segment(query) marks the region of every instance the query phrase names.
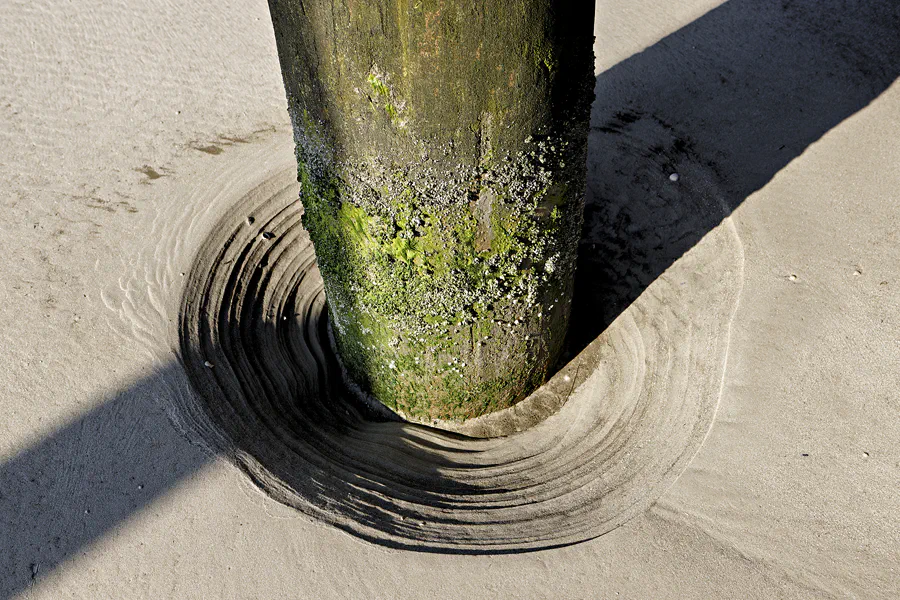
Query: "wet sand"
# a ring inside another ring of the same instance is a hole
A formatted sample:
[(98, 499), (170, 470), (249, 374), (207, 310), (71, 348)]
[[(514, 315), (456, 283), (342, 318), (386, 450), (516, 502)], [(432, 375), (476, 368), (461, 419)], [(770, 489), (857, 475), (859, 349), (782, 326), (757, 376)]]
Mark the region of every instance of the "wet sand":
[(746, 1), (681, 3), (677, 9), (649, 0), (627, 6), (601, 1), (598, 6), (597, 95), (592, 118), (587, 224), (581, 250), (571, 355), (553, 381), (515, 412), (467, 429), (469, 439), (379, 418), (342, 392), (328, 348), (320, 288), (293, 197), (291, 136), (265, 4), (207, 6), (41, 2), (0, 7), (0, 199), (3, 203), (2, 329), (0, 480), (0, 597), (393, 597), (838, 597), (889, 598), (898, 595), (900, 536), (896, 505), (900, 331), (898, 303), (900, 151), (900, 16), (891, 3), (784, 3), (763, 8)]

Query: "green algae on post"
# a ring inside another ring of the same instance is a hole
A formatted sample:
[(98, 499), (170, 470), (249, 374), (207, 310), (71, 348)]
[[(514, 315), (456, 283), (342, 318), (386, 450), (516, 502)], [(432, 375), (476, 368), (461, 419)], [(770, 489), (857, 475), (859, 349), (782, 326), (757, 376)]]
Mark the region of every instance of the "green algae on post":
[(294, 133), (304, 217), (323, 276), (335, 340), (347, 372), (367, 392), (402, 415), (418, 420), (471, 418), (511, 406), (542, 384), (559, 356), (568, 323), (576, 249), (582, 222), (586, 141), (593, 84), (593, 3), (534, 0), (512, 4), (503, 1), (421, 0), (416, 2), (291, 0), (269, 0)]

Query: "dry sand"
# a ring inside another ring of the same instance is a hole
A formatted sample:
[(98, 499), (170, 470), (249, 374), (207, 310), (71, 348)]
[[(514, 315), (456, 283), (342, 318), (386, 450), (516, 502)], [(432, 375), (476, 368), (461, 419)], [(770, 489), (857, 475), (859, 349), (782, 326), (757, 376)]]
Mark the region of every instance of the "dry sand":
[[(462, 440), (395, 423), (368, 424), (315, 403), (277, 404), (292, 393), (323, 388), (290, 365), (327, 363), (314, 322), (322, 301), (296, 221), (289, 127), (266, 4), (38, 1), (0, 5), (0, 246), (0, 335), (0, 598), (420, 598), (897, 597), (900, 593), (900, 392), (900, 269), (900, 86), (900, 16), (894, 2), (681, 2), (598, 2), (597, 86), (589, 164), (588, 225), (582, 251), (573, 360), (508, 428), (560, 411), (525, 433), (492, 440)], [(365, 542), (345, 530), (389, 544), (442, 552), (410, 551)], [(576, 542), (533, 552), (492, 553)]]

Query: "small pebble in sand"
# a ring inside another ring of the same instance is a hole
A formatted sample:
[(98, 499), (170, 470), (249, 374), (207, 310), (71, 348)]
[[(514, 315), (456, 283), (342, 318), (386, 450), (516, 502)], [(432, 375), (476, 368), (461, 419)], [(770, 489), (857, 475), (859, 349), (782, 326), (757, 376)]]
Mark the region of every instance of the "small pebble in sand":
[(788, 277), (789, 280), (793, 282), (797, 281), (798, 277), (794, 274), (790, 274)]
[(205, 361), (204, 364), (205, 367), (209, 368), (213, 368), (214, 366), (214, 364), (213, 363), (209, 361)]
[(276, 236), (271, 232), (266, 231), (262, 233), (262, 238), (266, 240), (270, 240), (274, 238)]
[(679, 174), (677, 173), (673, 173), (669, 175), (669, 180), (673, 182), (677, 182), (679, 179)]
[(252, 216), (248, 216), (246, 220), (246, 221), (248, 225), (251, 225), (255, 222), (255, 218)]
[(564, 375), (563, 379), (565, 382), (569, 382), (571, 379), (572, 378), (568, 375)]
[(863, 454), (864, 457), (868, 458), (871, 455), (868, 452), (864, 451)]

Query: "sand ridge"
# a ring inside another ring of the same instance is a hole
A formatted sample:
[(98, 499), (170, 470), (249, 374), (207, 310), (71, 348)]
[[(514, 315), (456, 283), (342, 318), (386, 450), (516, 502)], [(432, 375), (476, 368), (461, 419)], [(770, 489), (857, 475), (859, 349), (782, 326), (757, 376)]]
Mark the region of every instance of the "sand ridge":
[[(571, 544), (601, 535), (646, 509), (676, 478), (700, 445), (712, 421), (721, 389), (730, 323), (741, 287), (742, 251), (732, 225), (717, 228), (650, 287), (599, 336), (580, 348), (548, 383), (518, 406), (458, 427), (456, 433), (410, 423), (371, 409), (347, 388), (328, 339), (326, 303), (311, 244), (302, 226), (293, 164), (274, 169), (265, 143), (241, 167), (258, 160), (260, 173), (276, 172), (245, 193), (225, 185), (190, 200), (202, 210), (225, 213), (204, 239), (187, 274), (179, 311), (178, 352), (196, 394), (181, 396), (180, 421), (200, 434), (211, 448), (229, 457), (274, 499), (370, 541), (389, 546), (448, 552), (510, 552)], [(693, 199), (680, 205), (672, 227), (692, 227), (691, 214), (717, 209), (724, 218), (714, 176), (687, 154), (676, 165), (684, 177), (678, 197)], [(594, 216), (587, 231), (586, 254), (595, 263), (605, 256), (590, 247), (617, 239), (615, 224)], [(591, 294), (583, 290), (575, 326), (586, 332), (600, 325)], [(653, 215), (627, 201), (619, 209), (632, 212), (634, 228), (651, 227)], [(665, 128), (636, 129), (634, 145), (671, 135)], [(666, 172), (659, 172), (646, 185), (675, 185)], [(627, 266), (602, 263), (593, 267), (621, 269)], [(602, 145), (602, 132), (593, 133), (593, 143)]]

